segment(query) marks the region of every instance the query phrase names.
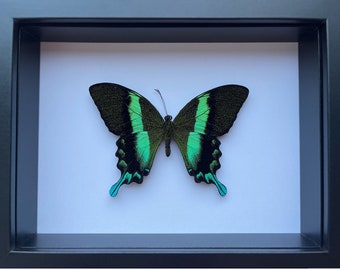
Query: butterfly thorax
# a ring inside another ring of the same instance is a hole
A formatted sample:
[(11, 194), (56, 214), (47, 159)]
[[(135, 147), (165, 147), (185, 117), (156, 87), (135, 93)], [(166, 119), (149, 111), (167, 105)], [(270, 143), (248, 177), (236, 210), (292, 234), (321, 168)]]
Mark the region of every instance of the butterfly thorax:
[(163, 135), (165, 143), (165, 150), (166, 156), (170, 156), (171, 152), (170, 144), (173, 136), (173, 127), (172, 116), (170, 115), (166, 115), (164, 118), (164, 122), (165, 120), (163, 127), (163, 131), (164, 131)]

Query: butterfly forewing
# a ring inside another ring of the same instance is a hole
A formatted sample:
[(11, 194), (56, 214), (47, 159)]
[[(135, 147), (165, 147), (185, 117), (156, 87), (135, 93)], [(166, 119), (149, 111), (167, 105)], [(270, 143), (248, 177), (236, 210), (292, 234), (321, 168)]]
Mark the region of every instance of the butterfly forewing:
[(90, 86), (90, 93), (106, 125), (111, 132), (119, 136), (140, 131), (156, 129), (162, 127), (164, 120), (157, 110), (148, 100), (138, 93), (121, 85), (110, 83), (101, 83)]
[(192, 99), (189, 103), (188, 102), (174, 119), (174, 124), (182, 129), (189, 131), (195, 130), (197, 132), (214, 136), (220, 136), (228, 132), (236, 118), (239, 111), (247, 97), (249, 92), (248, 88), (238, 85), (224, 85), (205, 92)]
[(155, 155), (163, 136), (162, 130), (164, 121), (162, 117), (154, 106), (145, 98), (136, 92), (121, 85), (109, 83), (100, 83), (90, 87), (90, 93), (106, 125), (111, 132), (120, 136), (117, 142), (118, 149), (116, 153), (118, 160), (117, 166), (121, 171), (121, 178), (110, 188), (110, 195), (116, 196), (122, 184), (129, 184), (132, 182), (142, 183), (143, 177), (150, 172)]
[(227, 133), (233, 124), (241, 107), (248, 95), (248, 89), (242, 86), (234, 85), (224, 85), (203, 93), (191, 100), (179, 113), (173, 122), (174, 130), (174, 138), (179, 147), (183, 157), (188, 173), (193, 176), (196, 182), (201, 182), (212, 183), (216, 185), (220, 194), (224, 196), (227, 190), (223, 184), (219, 182), (216, 176), (216, 172), (220, 167), (219, 159), (222, 154), (219, 148), (220, 142), (216, 137)]

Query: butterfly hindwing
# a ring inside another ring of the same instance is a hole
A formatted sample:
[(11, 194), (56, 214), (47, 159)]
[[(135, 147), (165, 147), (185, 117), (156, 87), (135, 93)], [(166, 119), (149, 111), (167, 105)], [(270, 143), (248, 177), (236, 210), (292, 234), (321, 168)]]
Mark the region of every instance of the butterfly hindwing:
[(116, 196), (122, 184), (129, 184), (133, 182), (142, 183), (144, 175), (148, 175), (151, 169), (155, 155), (159, 145), (162, 140), (162, 129), (164, 121), (162, 117), (154, 106), (145, 98), (136, 92), (121, 85), (109, 83), (101, 83), (90, 86), (90, 93), (106, 125), (110, 131), (120, 137), (117, 141), (118, 148), (116, 155), (119, 159), (117, 165), (121, 172), (121, 177), (110, 189), (111, 196)]
[(236, 85), (224, 85), (203, 93), (191, 100), (179, 113), (173, 121), (174, 129), (174, 138), (180, 149), (188, 172), (192, 176), (194, 176), (195, 181), (215, 184), (221, 196), (226, 195), (227, 189), (216, 177), (216, 172), (220, 167), (219, 159), (222, 154), (219, 148), (220, 142), (216, 137), (227, 133), (233, 124), (241, 107), (248, 95), (248, 89), (242, 86)]

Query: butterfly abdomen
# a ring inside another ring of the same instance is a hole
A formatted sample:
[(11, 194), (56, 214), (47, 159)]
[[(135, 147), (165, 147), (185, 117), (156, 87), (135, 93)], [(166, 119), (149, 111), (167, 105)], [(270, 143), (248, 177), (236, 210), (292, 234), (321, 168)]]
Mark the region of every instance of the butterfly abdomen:
[(170, 146), (173, 135), (174, 130), (173, 126), (172, 117), (173, 116), (167, 115), (164, 117), (163, 132), (163, 138), (165, 142), (165, 152), (167, 157), (170, 156), (171, 152), (171, 150)]

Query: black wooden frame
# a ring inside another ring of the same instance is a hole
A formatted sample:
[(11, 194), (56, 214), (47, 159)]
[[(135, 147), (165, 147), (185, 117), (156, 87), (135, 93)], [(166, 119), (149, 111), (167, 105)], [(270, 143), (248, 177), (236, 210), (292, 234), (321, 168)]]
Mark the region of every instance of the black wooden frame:
[[(335, 0), (267, 1), (236, 0), (212, 2), (208, 0), (193, 1), (157, 0), (138, 1), (130, 0), (123, 1), (87, 0), (83, 2), (54, 0), (48, 1), (22, 0), (6, 1), (0, 0), (0, 226), (0, 266), (5, 267), (226, 267), (340, 267), (340, 251), (339, 215), (340, 196), (336, 196), (340, 186), (339, 150), (340, 114), (340, 80), (337, 74), (340, 64), (340, 54), (337, 46), (340, 42), (339, 4)], [(37, 234), (37, 164), (39, 101), (40, 41), (114, 42), (299, 42), (299, 69), (301, 188), (301, 234), (192, 234), (174, 235), (160, 234), (123, 235), (119, 234), (102, 235), (90, 234)]]

